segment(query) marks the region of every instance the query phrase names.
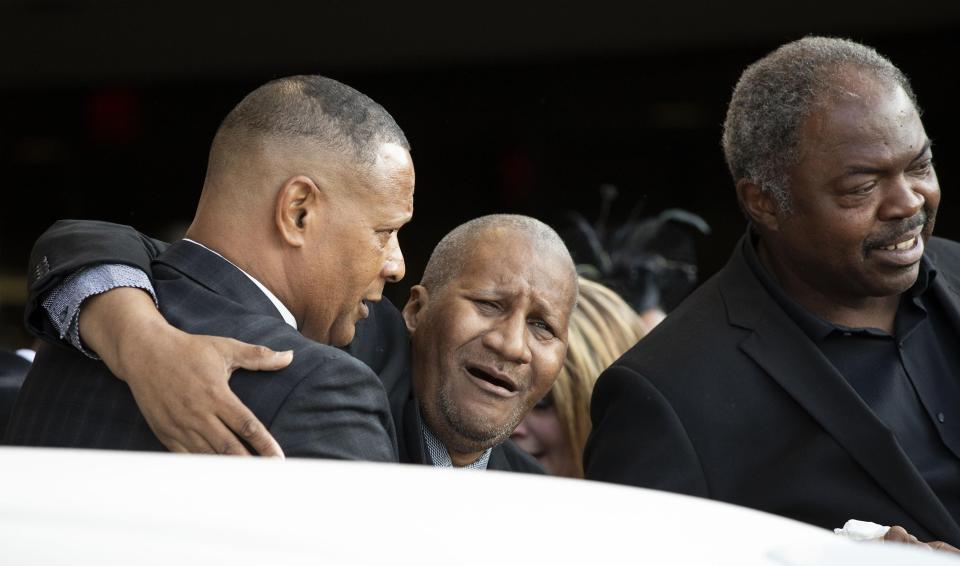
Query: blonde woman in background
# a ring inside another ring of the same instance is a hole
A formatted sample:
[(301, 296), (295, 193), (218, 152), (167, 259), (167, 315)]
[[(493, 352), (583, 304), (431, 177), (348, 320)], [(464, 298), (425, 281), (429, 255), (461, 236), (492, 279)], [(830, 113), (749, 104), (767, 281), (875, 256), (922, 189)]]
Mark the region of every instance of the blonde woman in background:
[(564, 366), (550, 392), (540, 401), (515, 430), (511, 438), (521, 448), (535, 457), (552, 475), (583, 478), (582, 452), (591, 428), (589, 405), (594, 384), (600, 373), (648, 332), (649, 328), (637, 313), (615, 292), (600, 284), (581, 277), (579, 301), (570, 321), (568, 349)]

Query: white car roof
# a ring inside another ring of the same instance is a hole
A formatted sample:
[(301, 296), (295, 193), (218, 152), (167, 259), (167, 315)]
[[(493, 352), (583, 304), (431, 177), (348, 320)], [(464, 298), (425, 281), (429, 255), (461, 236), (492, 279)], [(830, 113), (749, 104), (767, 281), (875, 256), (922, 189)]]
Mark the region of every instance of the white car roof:
[(495, 472), (477, 472), (414, 466), (311, 460), (279, 460), (84, 450), (0, 448), (0, 564), (60, 565), (244, 564), (484, 564), (604, 564), (815, 565), (956, 564), (953, 557), (892, 544), (852, 543), (820, 528), (737, 506), (668, 493), (592, 482)]

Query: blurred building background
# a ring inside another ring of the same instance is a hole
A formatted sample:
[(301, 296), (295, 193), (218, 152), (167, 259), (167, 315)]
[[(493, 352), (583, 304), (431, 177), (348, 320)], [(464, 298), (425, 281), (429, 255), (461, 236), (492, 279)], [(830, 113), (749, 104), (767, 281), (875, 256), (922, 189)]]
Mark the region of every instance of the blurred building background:
[(417, 176), (415, 220), (401, 232), (409, 278), (387, 294), (399, 304), (421, 272), (433, 244), (449, 229), (469, 218), (492, 212), (520, 212), (555, 223), (565, 210), (579, 210), (591, 219), (599, 212), (601, 185), (612, 184), (620, 190), (613, 219), (640, 203), (649, 214), (679, 206), (703, 216), (715, 230), (699, 244), (703, 277), (719, 269), (744, 228), (718, 143), (728, 96), (742, 68), (783, 42), (813, 33), (845, 36), (875, 46), (910, 75), (921, 102), (944, 194), (937, 234), (960, 239), (960, 203), (951, 190), (959, 175), (960, 144), (952, 133), (960, 125), (956, 65), (960, 50), (960, 2), (815, 1), (803, 3), (741, 2), (570, 2), (541, 0), (505, 2), (278, 2), (70, 0), (0, 0), (0, 347), (18, 347), (30, 343), (20, 325), (27, 259), (32, 241), (57, 218), (95, 218), (131, 224), (152, 235), (175, 238), (191, 219), (204, 173), (207, 148), (220, 119), (248, 91), (271, 78), (298, 73), (321, 73), (341, 80), (372, 96), (394, 115), (412, 143)]

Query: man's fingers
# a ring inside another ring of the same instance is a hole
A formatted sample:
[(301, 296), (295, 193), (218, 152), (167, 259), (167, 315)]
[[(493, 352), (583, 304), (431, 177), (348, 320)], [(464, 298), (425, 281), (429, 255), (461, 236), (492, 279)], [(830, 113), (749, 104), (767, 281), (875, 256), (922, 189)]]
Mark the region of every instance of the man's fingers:
[[(177, 453), (243, 455), (251, 454), (232, 431), (213, 415), (208, 420), (198, 421), (191, 425), (173, 425), (167, 424), (163, 429), (155, 430), (155, 435), (168, 450)], [(234, 397), (232, 402), (239, 405), (239, 401)]]
[(916, 538), (910, 534), (901, 526), (892, 526), (883, 538), (883, 540), (890, 542), (896, 542), (908, 544), (913, 544), (918, 542)]
[(212, 418), (196, 430), (191, 430), (186, 433), (189, 439), (188, 447), (191, 453), (208, 454), (241, 455), (249, 455), (249, 453), (231, 432), (216, 418)]
[(129, 380), (130, 386), (148, 424), (162, 443), (170, 450), (176, 452), (239, 455), (250, 455), (252, 451), (267, 456), (283, 457), (282, 450), (264, 426), (230, 389), (227, 383), (232, 372), (239, 368), (254, 370), (277, 370), (291, 364), (293, 351), (277, 352), (263, 346), (247, 344), (237, 340), (219, 337), (187, 335), (184, 357), (192, 362), (186, 367), (175, 366), (164, 388), (155, 388), (149, 380)]
[(177, 453), (190, 453), (184, 445), (177, 441), (171, 438), (167, 437), (162, 437), (158, 436), (158, 438), (170, 452)]
[(231, 404), (229, 413), (223, 416), (223, 423), (260, 455), (267, 457), (284, 457), (281, 447), (269, 433), (266, 428), (255, 416), (252, 412), (237, 399)]
[(960, 550), (953, 546), (945, 542), (941, 541), (936, 541), (928, 543), (929, 547), (935, 550), (954, 553), (960, 554)]
[[(151, 430), (157, 438), (170, 452), (177, 453), (195, 453), (199, 452), (196, 441), (186, 437), (184, 431), (163, 416), (156, 416), (151, 413), (144, 412), (144, 416), (147, 423)], [(205, 444), (201, 438), (201, 444)]]
[(214, 453), (213, 449), (203, 436), (201, 436), (198, 432), (191, 430), (184, 430), (181, 438), (184, 445), (191, 454), (212, 454)]
[(883, 538), (887, 541), (895, 542), (913, 545), (918, 545), (943, 552), (960, 553), (960, 550), (947, 543), (940, 541), (935, 541), (928, 543), (921, 542), (913, 535), (908, 532), (901, 526), (892, 526)]
[(233, 339), (225, 339), (227, 351), (224, 356), (231, 360), (230, 371), (241, 368), (250, 370), (263, 371), (279, 370), (290, 364), (293, 358), (292, 350), (278, 352), (264, 346), (247, 344)]

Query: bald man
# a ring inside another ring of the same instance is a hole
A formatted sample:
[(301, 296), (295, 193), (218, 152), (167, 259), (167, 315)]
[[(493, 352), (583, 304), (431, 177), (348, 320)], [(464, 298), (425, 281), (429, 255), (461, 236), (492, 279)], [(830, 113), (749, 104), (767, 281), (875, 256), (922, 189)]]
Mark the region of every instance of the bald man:
[[(253, 359), (253, 370), (283, 367), (267, 381), (245, 370), (235, 373), (231, 386), (256, 419), (223, 420), (211, 415), (212, 426), (238, 431), (241, 438), (255, 438), (262, 422), (286, 455), (388, 461), (396, 461), (395, 432), (384, 390), (371, 368), (336, 348), (352, 341), (357, 321), (369, 315), (369, 304), (379, 301), (385, 282), (400, 280), (405, 269), (395, 234), (412, 216), (414, 173), (407, 140), (385, 109), (350, 87), (320, 76), (297, 76), (270, 82), (248, 95), (228, 115), (215, 135), (199, 206), (185, 239), (168, 247), (152, 263), (153, 285), (161, 311), (168, 321), (186, 332), (232, 338), (282, 351)], [(48, 347), (41, 350), (20, 394), (6, 435), (8, 444), (144, 450), (234, 451), (234, 447), (196, 437), (192, 446), (154, 433), (134, 399), (147, 388), (128, 368), (146, 354), (139, 351), (117, 352), (106, 339), (110, 333), (136, 327), (148, 337), (158, 318), (138, 317), (136, 309), (126, 309), (107, 326), (94, 317), (68, 321), (76, 334), (82, 325), (85, 344), (111, 362), (109, 366), (77, 351)], [(156, 312), (147, 293), (128, 287), (92, 298), (88, 305), (124, 297)], [(174, 361), (185, 369), (219, 355), (216, 347)], [(36, 276), (61, 268), (59, 258), (37, 260)]]
[(534, 460), (510, 443), (504, 443), (534, 405), (550, 390), (565, 360), (569, 319), (578, 294), (575, 266), (567, 249), (555, 231), (533, 218), (514, 215), (490, 215), (463, 224), (444, 237), (432, 253), (420, 284), (413, 287), (402, 314), (411, 337), (413, 393), (398, 417), (402, 461), (429, 463), (435, 465), (532, 472), (541, 470)]

